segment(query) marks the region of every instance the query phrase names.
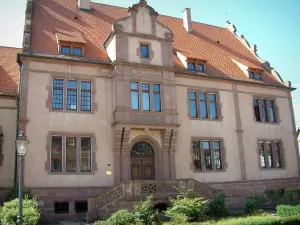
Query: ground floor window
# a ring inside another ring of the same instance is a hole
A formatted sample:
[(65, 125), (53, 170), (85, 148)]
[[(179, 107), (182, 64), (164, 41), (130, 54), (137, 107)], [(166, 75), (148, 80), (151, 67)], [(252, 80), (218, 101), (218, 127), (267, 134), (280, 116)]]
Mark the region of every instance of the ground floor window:
[(283, 168), (283, 153), (282, 142), (278, 140), (273, 141), (267, 140), (260, 140), (259, 139), (258, 144), (259, 164), (261, 169), (268, 169)]

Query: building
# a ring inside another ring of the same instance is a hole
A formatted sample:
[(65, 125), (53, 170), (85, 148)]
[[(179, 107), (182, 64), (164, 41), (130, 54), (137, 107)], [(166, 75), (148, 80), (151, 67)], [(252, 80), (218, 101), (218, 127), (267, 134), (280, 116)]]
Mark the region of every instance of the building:
[[(95, 3), (85, 0), (28, 0), (27, 5), (22, 53), (16, 54), (21, 74), (18, 131), (25, 131), (31, 144), (25, 159), (25, 188), (39, 196), (44, 221), (85, 215), (88, 206), (89, 221), (106, 215), (120, 208), (130, 208), (134, 202), (149, 194), (153, 194), (157, 202), (165, 202), (167, 198), (176, 192), (173, 186), (192, 188), (210, 197), (213, 190), (222, 189), (228, 196), (228, 206), (237, 207), (244, 203), (249, 192), (261, 192), (270, 188), (294, 188), (299, 186), (299, 157), (291, 95), (291, 82), (283, 82), (279, 75), (266, 60), (259, 58), (255, 44), (250, 46), (245, 36), (237, 36), (235, 26), (228, 21), (223, 28), (192, 21), (191, 9), (183, 10), (183, 19), (160, 15), (146, 2), (142, 0), (128, 9), (119, 7)], [(4, 181), (11, 185), (12, 176), (4, 176)], [(7, 167), (11, 168), (8, 164), (0, 169), (0, 176)], [(14, 152), (12, 141), (9, 152)], [(15, 135), (11, 134), (10, 139), (14, 141)], [(10, 126), (15, 126), (13, 119)]]

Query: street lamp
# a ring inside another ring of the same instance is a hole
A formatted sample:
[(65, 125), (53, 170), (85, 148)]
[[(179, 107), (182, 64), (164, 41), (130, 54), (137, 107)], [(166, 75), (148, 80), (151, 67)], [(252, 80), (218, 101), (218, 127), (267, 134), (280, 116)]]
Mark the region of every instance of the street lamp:
[(16, 145), (20, 163), (19, 172), (19, 213), (17, 217), (17, 224), (22, 225), (23, 221), (22, 220), (23, 216), (22, 213), (23, 207), (22, 203), (23, 193), (23, 174), (24, 160), (29, 142), (26, 137), (25, 132), (21, 131), (16, 141)]

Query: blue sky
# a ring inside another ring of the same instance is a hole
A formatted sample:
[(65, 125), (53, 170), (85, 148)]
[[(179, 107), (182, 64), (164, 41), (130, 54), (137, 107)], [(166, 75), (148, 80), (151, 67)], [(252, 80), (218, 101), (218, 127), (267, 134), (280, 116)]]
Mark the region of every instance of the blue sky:
[[(300, 64), (300, 45), (298, 41), (300, 36), (300, 0), (294, 0), (208, 0), (186, 0), (182, 1), (176, 0), (148, 0), (148, 4), (155, 8), (161, 14), (169, 15), (177, 17), (181, 17), (183, 8), (190, 7), (192, 10), (192, 20), (223, 27), (227, 20), (236, 25), (238, 34), (244, 34), (251, 44), (257, 44), (258, 50), (258, 54), (263, 58), (268, 60), (271, 64), (280, 74), (284, 80), (290, 80), (293, 86), (299, 89), (293, 92), (293, 98), (295, 114), (298, 128), (300, 126), (300, 75), (297, 68)], [(0, 25), (1, 29), (0, 44), (13, 47), (21, 47), (22, 39), (22, 32), (24, 24), (24, 15), (26, 0), (15, 0), (11, 1), (0, 1)], [(140, 0), (92, 0), (97, 2), (128, 7)]]

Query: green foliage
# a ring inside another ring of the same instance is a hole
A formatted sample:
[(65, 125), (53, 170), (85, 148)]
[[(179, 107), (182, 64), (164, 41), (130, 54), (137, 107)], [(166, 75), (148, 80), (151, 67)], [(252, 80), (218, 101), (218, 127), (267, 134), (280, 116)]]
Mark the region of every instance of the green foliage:
[(97, 221), (92, 224), (94, 225), (102, 225), (106, 222), (102, 221)]
[(279, 207), (278, 205), (276, 209), (277, 211), (277, 215), (283, 217), (295, 216), (296, 215), (300, 217), (300, 205), (295, 206), (285, 205), (279, 205)]
[(110, 218), (104, 222), (96, 224), (95, 222), (94, 225), (124, 225), (133, 224), (135, 221), (134, 217), (132, 213), (126, 210), (120, 210), (113, 214), (112, 214)]
[(168, 210), (167, 209), (166, 214), (171, 220), (173, 224), (182, 224), (187, 222), (189, 218), (188, 217), (188, 216), (182, 213), (174, 213), (170, 210)]
[(222, 217), (228, 215), (228, 211), (226, 205), (226, 195), (223, 193), (217, 192), (219, 193), (216, 193), (212, 199), (212, 200), (209, 201), (208, 206), (208, 215), (212, 216), (213, 217)]
[(151, 225), (152, 223), (157, 221), (157, 219), (158, 211), (153, 208), (152, 200), (152, 196), (148, 196), (145, 201), (143, 201), (139, 204), (134, 207), (133, 214), (134, 217), (136, 222), (140, 222), (144, 224), (145, 225)]
[(167, 209), (166, 213), (168, 217), (170, 217), (172, 221), (174, 221), (178, 219), (178, 214), (181, 215), (185, 215), (190, 222), (203, 220), (206, 216), (207, 210), (207, 200), (201, 197), (189, 197), (190, 191), (188, 191), (177, 196), (177, 198), (175, 199), (170, 198), (171, 204), (172, 202), (172, 207)]
[(269, 189), (271, 190), (266, 190), (265, 193), (267, 200), (268, 200), (272, 203), (270, 204), (276, 205), (284, 201), (284, 197), (285, 191), (284, 189)]
[(254, 211), (262, 206), (265, 201), (265, 197), (263, 196), (258, 195), (254, 194), (255, 195), (249, 195), (251, 196), (247, 197), (247, 201), (245, 207), (245, 213), (250, 214)]
[[(29, 199), (28, 196), (23, 199), (23, 225), (37, 225), (39, 224), (40, 214), (38, 207), (38, 202), (34, 199)], [(18, 199), (14, 199), (14, 200), (4, 203), (4, 206), (1, 208), (0, 213), (0, 219), (2, 224), (9, 225), (15, 225), (15, 223), (17, 219), (18, 212)]]

